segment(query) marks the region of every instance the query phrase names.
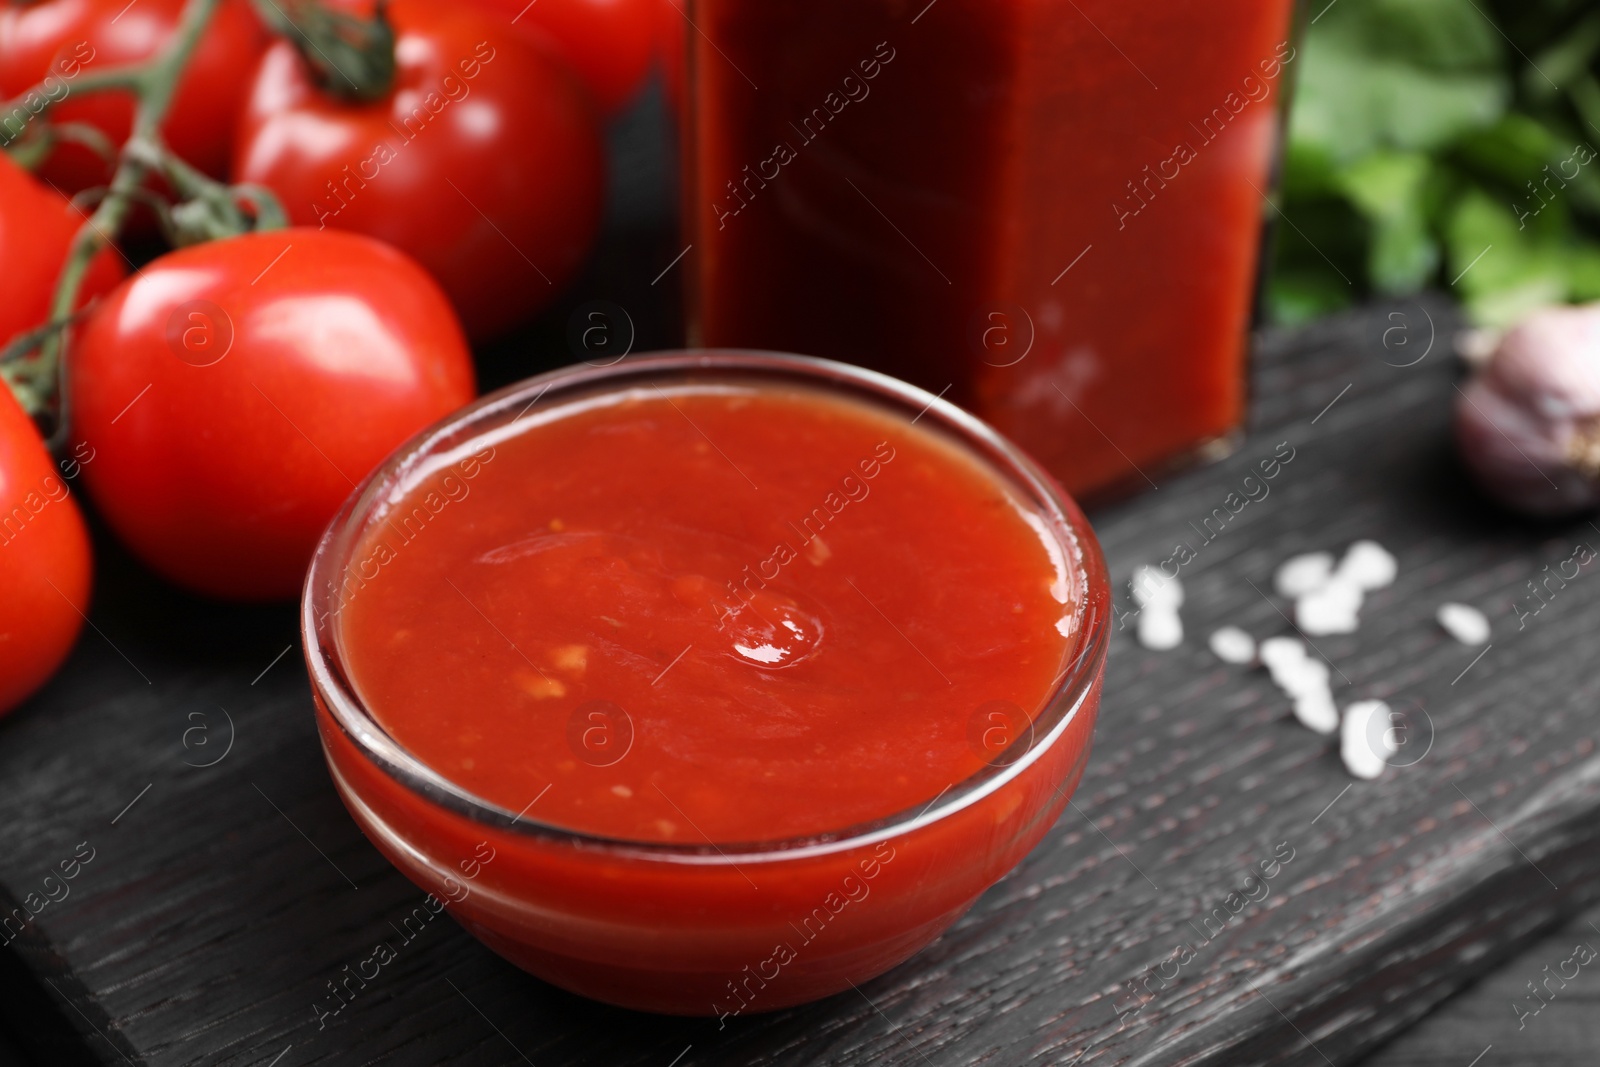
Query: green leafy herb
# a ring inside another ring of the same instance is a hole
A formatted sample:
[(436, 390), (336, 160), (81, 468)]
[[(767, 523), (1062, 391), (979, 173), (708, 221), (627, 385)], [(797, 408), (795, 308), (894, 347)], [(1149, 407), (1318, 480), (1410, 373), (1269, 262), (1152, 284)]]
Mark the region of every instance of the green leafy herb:
[(1497, 6), (1486, 0), (1345, 0), (1324, 10), (1306, 32), (1286, 150), (1281, 206), (1288, 224), (1278, 226), (1276, 256), (1268, 288), (1268, 310), (1278, 322), (1301, 322), (1374, 294), (1407, 294), (1432, 285), (1450, 290), (1480, 324), (1503, 325), (1541, 304), (1600, 298), (1600, 12), (1587, 2), (1508, 0)]

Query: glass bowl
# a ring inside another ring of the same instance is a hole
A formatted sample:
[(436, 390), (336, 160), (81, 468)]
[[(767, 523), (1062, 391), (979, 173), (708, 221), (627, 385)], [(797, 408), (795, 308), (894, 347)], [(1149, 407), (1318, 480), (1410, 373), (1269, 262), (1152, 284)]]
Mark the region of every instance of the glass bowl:
[[(321, 740), (336, 789), (362, 830), (400, 871), (433, 896), (423, 907), (446, 911), (482, 942), (523, 969), (564, 989), (617, 1005), (656, 1012), (722, 1017), (771, 1010), (827, 996), (883, 973), (933, 940), (1022, 859), (1052, 826), (1082, 776), (1098, 706), (1110, 624), (1108, 577), (1096, 539), (1078, 507), (1034, 463), (980, 420), (920, 389), (871, 371), (810, 358), (740, 350), (633, 356), (605, 368), (579, 365), (533, 378), (481, 399), (410, 440), (365, 479), (331, 523), (311, 563), (302, 604), (302, 630)], [(363, 704), (346, 668), (337, 613), (355, 578), (353, 554), (376, 515), (438, 455), (506, 426), (534, 404), (563, 402), (616, 390), (687, 382), (741, 383), (823, 390), (936, 431), (969, 451), (1035, 511), (1069, 562), (1076, 635), (1052, 691), (1024, 728), (978, 733), (992, 749), (979, 771), (907, 811), (803, 838), (698, 844), (624, 840), (588, 834), (540, 821), (537, 804), (517, 813), (476, 796), (406, 751)]]

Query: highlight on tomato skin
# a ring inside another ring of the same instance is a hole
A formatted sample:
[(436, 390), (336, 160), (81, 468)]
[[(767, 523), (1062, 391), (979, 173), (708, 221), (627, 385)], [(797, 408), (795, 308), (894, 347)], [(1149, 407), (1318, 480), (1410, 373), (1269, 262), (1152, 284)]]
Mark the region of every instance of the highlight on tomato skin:
[(75, 439), (96, 452), (83, 472), (87, 488), (108, 525), (141, 561), (173, 582), (205, 595), (240, 600), (288, 599), (298, 594), (316, 539), (356, 483), (403, 440), (475, 396), (473, 364), (459, 323), (437, 284), (409, 257), (371, 238), (329, 230), (287, 229), (199, 244), (158, 258), (95, 306), (79, 332), (66, 375)]
[(57, 470), (34, 425), (5, 387), (0, 386), (0, 594), (0, 715), (7, 714), (44, 684), (65, 660), (81, 630), (90, 595), (92, 563), (87, 529), (65, 479)]
[(280, 40), (268, 49), (254, 75), (235, 145), (235, 180), (263, 185), (276, 193), (296, 225), (360, 232), (387, 242), (412, 256), (438, 279), (474, 341), (491, 339), (526, 321), (557, 297), (583, 264), (599, 229), (605, 186), (605, 162), (600, 119), (592, 100), (571, 71), (551, 51), (525, 39), (517, 29), (471, 5), (398, 0), (386, 9), (395, 33), (396, 74), (392, 90), (368, 104), (337, 99), (314, 83), (309, 68), (290, 42)]
[[(122, 90), (73, 95), (73, 81), (85, 74), (152, 59), (171, 39), (184, 11), (187, 0), (143, 0), (131, 5), (125, 0), (41, 0), (27, 4), (0, 4), (0, 98), (10, 99), (53, 76), (66, 94), (50, 114), (54, 122), (86, 123), (98, 129), (116, 148), (126, 142), (132, 126), (134, 98)], [(268, 36), (248, 0), (225, 0), (203, 36), (179, 85), (170, 111), (160, 129), (176, 155), (214, 177), (224, 177), (228, 165), (232, 131), (248, 86), (241, 72), (249, 70), (267, 46)], [(111, 172), (108, 163), (84, 145), (63, 142), (54, 149), (40, 173), (69, 195), (108, 182)]]

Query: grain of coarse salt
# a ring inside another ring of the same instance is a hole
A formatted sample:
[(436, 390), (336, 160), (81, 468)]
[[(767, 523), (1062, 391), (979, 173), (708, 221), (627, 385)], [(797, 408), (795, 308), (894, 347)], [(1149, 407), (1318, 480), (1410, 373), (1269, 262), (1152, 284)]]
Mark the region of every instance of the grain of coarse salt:
[(1308, 655), (1291, 665), (1285, 673), (1285, 687), (1294, 697), (1316, 692), (1331, 692), (1331, 674), (1329, 666), (1322, 660)]
[(1303, 725), (1317, 733), (1326, 736), (1332, 735), (1339, 729), (1340, 721), (1339, 713), (1331, 692), (1325, 689), (1310, 689), (1294, 697), (1294, 713), (1297, 720)]
[(1395, 557), (1374, 540), (1358, 540), (1350, 545), (1335, 567), (1332, 554), (1320, 552), (1300, 554), (1285, 561), (1275, 573), (1274, 584), (1279, 594), (1294, 600), (1295, 624), (1308, 634), (1316, 635), (1353, 633), (1358, 627), (1360, 610), (1366, 593), (1387, 586), (1395, 580), (1398, 567)]
[(1292, 700), (1296, 719), (1308, 728), (1328, 736), (1338, 730), (1339, 716), (1331, 691), (1329, 668), (1323, 661), (1310, 657), (1302, 641), (1289, 637), (1275, 637), (1264, 641), (1260, 648), (1260, 658), (1267, 667), (1273, 680)]
[(1284, 684), (1283, 680), (1294, 665), (1307, 658), (1306, 646), (1296, 638), (1283, 636), (1265, 639), (1259, 647), (1259, 657), (1280, 686)]
[(1144, 565), (1136, 569), (1129, 583), (1133, 599), (1142, 607), (1157, 605), (1176, 609), (1182, 606), (1184, 599), (1182, 584), (1178, 578), (1165, 576), (1156, 566)]
[(1175, 647), (1182, 642), (1182, 624), (1177, 609), (1155, 602), (1143, 608), (1138, 619), (1137, 638), (1146, 649), (1165, 651)]
[(1182, 624), (1178, 611), (1184, 600), (1182, 584), (1176, 577), (1169, 577), (1153, 566), (1145, 565), (1136, 569), (1129, 582), (1132, 597), (1140, 607), (1136, 633), (1140, 643), (1150, 650), (1169, 650), (1182, 642)]
[(1379, 699), (1353, 702), (1345, 711), (1340, 731), (1341, 745), (1341, 757), (1347, 770), (1356, 777), (1368, 780), (1375, 779), (1382, 774), (1388, 760), (1397, 750), (1390, 726), (1390, 710), (1387, 704)]
[(1468, 605), (1450, 602), (1440, 606), (1436, 614), (1437, 622), (1454, 638), (1465, 645), (1480, 645), (1487, 642), (1491, 633), (1490, 625), (1485, 615), (1477, 609)]
[(1253, 661), (1256, 655), (1256, 644), (1252, 636), (1238, 627), (1226, 626), (1213, 632), (1209, 639), (1209, 647), (1216, 656), (1225, 662), (1235, 664), (1247, 664)]
[(1364, 598), (1362, 587), (1337, 575), (1333, 579), (1316, 589), (1298, 598), (1295, 604), (1295, 622), (1302, 630), (1311, 635), (1354, 633), (1358, 626), (1358, 614)]
[(1279, 594), (1289, 599), (1296, 599), (1314, 591), (1327, 583), (1333, 573), (1334, 559), (1331, 553), (1315, 552), (1295, 556), (1281, 564), (1275, 573), (1274, 584)]
[(1397, 576), (1398, 566), (1396, 558), (1379, 544), (1371, 540), (1358, 540), (1348, 548), (1334, 575), (1334, 580), (1347, 582), (1364, 591), (1371, 591), (1391, 585)]

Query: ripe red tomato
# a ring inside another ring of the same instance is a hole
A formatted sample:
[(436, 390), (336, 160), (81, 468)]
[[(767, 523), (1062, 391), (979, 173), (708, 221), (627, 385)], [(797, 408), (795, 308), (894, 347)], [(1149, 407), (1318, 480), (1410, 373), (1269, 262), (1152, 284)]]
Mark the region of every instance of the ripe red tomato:
[[(86, 216), (59, 194), (45, 187), (0, 151), (0, 277), (5, 279), (7, 298), (0, 301), (0, 347), (21, 332), (40, 326), (48, 321), (55, 285), (73, 237)], [(112, 288), (123, 276), (122, 260), (113, 249), (104, 249), (93, 259), (80, 291), (79, 306)]]
[(31, 421), (4, 386), (0, 386), (0, 590), (0, 714), (8, 712), (42, 685), (66, 658), (82, 625), (90, 590), (91, 556), (85, 523)]
[(96, 453), (83, 472), (89, 492), (108, 523), (141, 560), (179, 584), (209, 595), (241, 599), (272, 599), (296, 596), (315, 543), (335, 511), (359, 480), (411, 434), (467, 402), (475, 393), (470, 353), (445, 296), (421, 268), (398, 251), (361, 235), (291, 228), (196, 245), (159, 257), (92, 310), (73, 345), (67, 369), (75, 436)]
[(597, 117), (583, 89), (557, 59), (475, 9), (420, 0), (396, 0), (388, 10), (397, 36), (396, 87), (382, 100), (364, 104), (337, 101), (314, 86), (301, 59), (286, 41), (271, 46), (260, 64), (238, 133), (235, 178), (273, 188), (296, 224), (358, 231), (388, 242), (416, 257), (444, 287), (474, 339), (496, 336), (538, 310), (578, 268), (598, 227), (603, 193), (603, 153)]
[(583, 80), (605, 113), (616, 113), (634, 97), (648, 74), (655, 51), (657, 0), (495, 0), (476, 0), (481, 6), (533, 36), (549, 40)]
[[(168, 43), (188, 0), (40, 0), (28, 4), (0, 4), (0, 96), (10, 99), (49, 79), (49, 89), (64, 101), (50, 111), (52, 121), (89, 123), (120, 147), (130, 133), (134, 102), (128, 93), (105, 92), (73, 97), (73, 80), (81, 74), (148, 60)], [(168, 145), (183, 159), (218, 178), (223, 176), (229, 159), (234, 121), (244, 99), (250, 70), (267, 44), (267, 34), (246, 0), (224, 0), (184, 75), (162, 130)], [(106, 183), (111, 175), (104, 160), (80, 144), (63, 144), (52, 155), (40, 174), (69, 193)], [(21, 125), (6, 124), (8, 119), (30, 120), (25, 105), (21, 116), (0, 116), (7, 140), (21, 132)]]

